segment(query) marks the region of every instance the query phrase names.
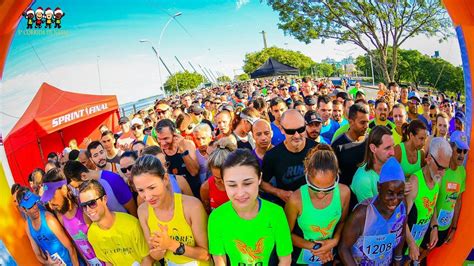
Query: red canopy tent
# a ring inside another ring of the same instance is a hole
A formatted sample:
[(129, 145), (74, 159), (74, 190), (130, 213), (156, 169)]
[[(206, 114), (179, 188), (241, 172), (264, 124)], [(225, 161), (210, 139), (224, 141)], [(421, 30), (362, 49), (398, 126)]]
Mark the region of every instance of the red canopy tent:
[(29, 184), (27, 178), (33, 168), (45, 166), (48, 152), (60, 152), (66, 147), (71, 139), (75, 139), (80, 147), (84, 147), (84, 138), (99, 139), (99, 126), (103, 124), (112, 129), (116, 128), (118, 124), (118, 104), (116, 96), (106, 95), (94, 95), (74, 93), (61, 90), (44, 82), (25, 112), (5, 139), (4, 144), (6, 153), (15, 182), (25, 185)]

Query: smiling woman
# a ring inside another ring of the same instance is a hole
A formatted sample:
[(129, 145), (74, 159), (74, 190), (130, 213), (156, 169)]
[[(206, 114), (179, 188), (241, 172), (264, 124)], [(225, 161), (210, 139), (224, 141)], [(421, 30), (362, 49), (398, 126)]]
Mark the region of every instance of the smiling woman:
[[(283, 209), (275, 204), (258, 197), (261, 174), (258, 162), (251, 152), (246, 149), (238, 149), (228, 155), (220, 170), (222, 175), (226, 192), (230, 200), (213, 211), (209, 219), (209, 249), (217, 266), (232, 265), (277, 265), (277, 259), (271, 255), (275, 248), (280, 265), (290, 265), (292, 248), (290, 233)], [(226, 260), (228, 255), (230, 263)]]

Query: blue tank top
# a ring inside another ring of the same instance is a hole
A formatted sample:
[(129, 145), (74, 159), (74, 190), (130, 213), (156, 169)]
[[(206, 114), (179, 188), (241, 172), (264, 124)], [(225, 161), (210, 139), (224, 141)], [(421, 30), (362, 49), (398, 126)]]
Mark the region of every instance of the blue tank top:
[(46, 211), (39, 210), (40, 214), (41, 224), (39, 230), (35, 230), (32, 224), (30, 219), (28, 217), (28, 225), (31, 237), (32, 237), (38, 246), (44, 253), (48, 252), (52, 258), (53, 257), (59, 258), (67, 265), (72, 265), (72, 263), (68, 250), (64, 247), (60, 241), (56, 236), (51, 230), (47, 224), (45, 215)]
[(174, 193), (180, 193), (180, 194), (182, 193), (178, 183), (177, 180), (176, 176), (172, 174), (169, 174), (169, 178), (173, 194)]
[(201, 181), (201, 183), (203, 183), (207, 180), (208, 176), (208, 172), (207, 159), (202, 155), (198, 149), (196, 149), (196, 156), (198, 161), (199, 167), (199, 177)]
[(365, 200), (360, 204), (367, 205), (364, 229), (363, 233), (352, 247), (352, 255), (355, 260), (357, 265), (390, 265), (392, 262), (393, 252), (399, 243), (402, 237), (403, 225), (407, 217), (405, 204), (401, 202), (388, 220), (382, 216), (374, 205), (377, 195), (374, 198)]

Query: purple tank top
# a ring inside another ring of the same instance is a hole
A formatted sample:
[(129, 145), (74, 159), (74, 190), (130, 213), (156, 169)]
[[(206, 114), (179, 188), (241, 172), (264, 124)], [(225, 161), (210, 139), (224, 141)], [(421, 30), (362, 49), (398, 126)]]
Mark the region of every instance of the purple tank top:
[(83, 213), (82, 209), (78, 207), (76, 213), (74, 217), (70, 219), (63, 215), (62, 217), (63, 221), (63, 225), (71, 237), (78, 248), (80, 253), (84, 256), (89, 264), (95, 266), (104, 265), (106, 264), (98, 260), (92, 247), (87, 238), (88, 227), (84, 220)]

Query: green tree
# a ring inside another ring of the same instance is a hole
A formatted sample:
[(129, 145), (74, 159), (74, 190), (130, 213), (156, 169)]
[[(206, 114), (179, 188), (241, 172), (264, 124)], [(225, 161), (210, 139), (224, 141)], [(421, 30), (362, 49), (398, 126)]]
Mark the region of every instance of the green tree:
[(206, 80), (205, 79), (201, 74), (194, 72), (190, 73), (192, 72), (184, 71), (186, 72), (178, 72), (170, 76), (165, 83), (164, 86), (165, 91), (169, 92), (170, 93), (174, 92), (187, 90), (196, 88), (197, 87)]
[(324, 63), (317, 63), (315, 66), (316, 71), (316, 75), (319, 77), (329, 77), (334, 76), (332, 75), (336, 73), (336, 66), (332, 64)]
[(238, 75), (237, 78), (238, 81), (243, 81), (250, 80), (250, 76), (246, 73), (245, 73)]
[(284, 64), (297, 68), (301, 70), (307, 70), (311, 68), (315, 63), (311, 58), (305, 55), (298, 51), (293, 51), (280, 48), (276, 47), (270, 47), (257, 52), (247, 53), (245, 56), (243, 69), (245, 73), (249, 74), (256, 70), (260, 66), (271, 57)]
[[(378, 66), (385, 81), (393, 81), (397, 72), (398, 60), (398, 49), (406, 40), (416, 35), (439, 36), (444, 40), (452, 34), (452, 23), (440, 0), (423, 0), (415, 1), (403, 0), (399, 1), (391, 0), (376, 1), (360, 0), (348, 1), (330, 0), (308, 1), (280, 0), (267, 0), (267, 2), (274, 10), (279, 12), (279, 28), (303, 42), (309, 43), (313, 40), (335, 39), (339, 44), (348, 43), (354, 44), (366, 51), (374, 60), (374, 64)], [(392, 62), (391, 66), (387, 63), (390, 58)], [(389, 52), (389, 46), (394, 47)]]
[(230, 82), (231, 80), (231, 78), (227, 76), (224, 75), (217, 78), (218, 83), (219, 82), (224, 82), (222, 83), (226, 82)]
[[(412, 84), (416, 87), (423, 86), (427, 86), (434, 87), (441, 91), (462, 92), (464, 87), (463, 76), (463, 71), (461, 67), (457, 67), (442, 59), (436, 59), (423, 54), (416, 50), (409, 50), (399, 49), (397, 60), (399, 66), (395, 74), (394, 79), (397, 83), (408, 83)], [(357, 58), (355, 63), (360, 70), (367, 71), (370, 69), (370, 57), (366, 54)], [(380, 74), (380, 69), (376, 66), (374, 66), (375, 79), (380, 81), (382, 77)], [(388, 65), (392, 64), (392, 60), (388, 60)]]

